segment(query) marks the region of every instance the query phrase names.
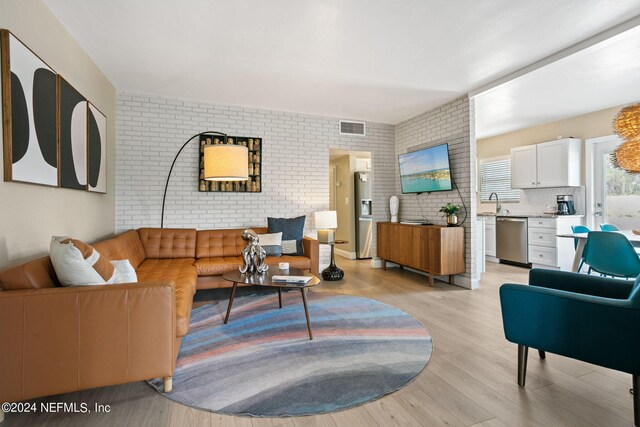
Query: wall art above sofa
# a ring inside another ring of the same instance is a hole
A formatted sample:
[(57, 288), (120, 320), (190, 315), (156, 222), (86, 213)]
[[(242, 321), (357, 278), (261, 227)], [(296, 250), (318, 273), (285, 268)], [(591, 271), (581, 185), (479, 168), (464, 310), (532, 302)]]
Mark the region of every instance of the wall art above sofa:
[(3, 119), (4, 163), (4, 180), (106, 193), (106, 117), (68, 82), (58, 74), (16, 37), (7, 30), (0, 30)]

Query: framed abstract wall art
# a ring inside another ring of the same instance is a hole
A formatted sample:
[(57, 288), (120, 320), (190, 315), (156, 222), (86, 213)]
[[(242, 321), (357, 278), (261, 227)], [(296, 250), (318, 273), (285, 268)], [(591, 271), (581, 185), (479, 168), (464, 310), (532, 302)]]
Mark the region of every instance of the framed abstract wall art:
[(4, 180), (9, 181), (38, 184), (101, 193), (107, 193), (107, 118), (97, 107), (90, 102), (65, 79), (58, 74), (9, 31), (2, 29), (0, 33), (0, 46), (1, 50), (0, 73), (2, 80), (3, 141)]
[(52, 186), (58, 186), (57, 132), (56, 125), (56, 72), (7, 30), (0, 30), (2, 90), (3, 110), (4, 180), (31, 183)]

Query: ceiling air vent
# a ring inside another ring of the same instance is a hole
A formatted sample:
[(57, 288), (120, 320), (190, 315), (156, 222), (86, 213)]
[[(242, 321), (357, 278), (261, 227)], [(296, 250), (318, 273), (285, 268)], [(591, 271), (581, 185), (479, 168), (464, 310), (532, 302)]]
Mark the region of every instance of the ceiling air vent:
[(340, 121), (340, 135), (352, 135), (365, 136), (365, 122), (344, 121)]

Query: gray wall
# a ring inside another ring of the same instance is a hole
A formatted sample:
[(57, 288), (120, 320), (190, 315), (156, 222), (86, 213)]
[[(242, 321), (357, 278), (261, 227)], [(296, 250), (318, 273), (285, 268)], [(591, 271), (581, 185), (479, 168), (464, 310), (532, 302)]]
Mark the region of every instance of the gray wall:
[[(146, 226), (159, 226), (163, 188), (170, 165), (178, 149), (193, 134), (208, 130), (215, 130), (234, 135), (263, 137), (262, 193), (199, 193), (197, 180), (198, 144), (194, 142), (187, 146), (176, 164), (168, 191), (165, 218), (165, 227), (222, 228), (266, 226), (266, 217), (307, 215), (306, 233), (314, 234), (313, 212), (329, 208), (329, 148), (370, 151), (372, 155), (374, 191), (374, 217), (376, 221), (389, 220), (388, 198), (396, 192), (396, 160), (394, 146), (394, 125), (367, 122), (366, 137), (339, 136), (338, 119), (293, 113), (208, 104), (125, 93), (120, 93), (117, 100), (117, 175), (116, 231)], [(328, 248), (322, 245), (321, 264), (328, 264)]]
[[(453, 179), (457, 184), (468, 210), (468, 217), (465, 223), (465, 248), (466, 274), (456, 277), (456, 284), (467, 287), (477, 287), (476, 254), (475, 248), (476, 230), (475, 218), (476, 214), (476, 149), (473, 102), (466, 96), (398, 124), (395, 129), (396, 155), (448, 142)], [(448, 202), (460, 204), (460, 198), (456, 192), (447, 191), (420, 195), (400, 195), (400, 219), (418, 219), (426, 216), (431, 222), (445, 224), (439, 212), (440, 207)], [(400, 180), (396, 179), (396, 193), (401, 194)], [(395, 176), (400, 177), (397, 163)]]

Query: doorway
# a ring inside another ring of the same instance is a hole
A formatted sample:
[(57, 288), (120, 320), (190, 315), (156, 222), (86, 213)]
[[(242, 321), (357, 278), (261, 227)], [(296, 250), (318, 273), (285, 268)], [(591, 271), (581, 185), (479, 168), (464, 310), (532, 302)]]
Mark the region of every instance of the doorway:
[[(371, 152), (365, 151), (356, 151), (331, 148), (330, 152), (329, 179), (330, 185), (329, 194), (330, 198), (329, 205), (331, 210), (335, 210), (337, 214), (338, 224), (335, 235), (336, 240), (348, 242), (335, 246), (335, 254), (348, 259), (365, 259), (371, 257), (372, 229), (372, 200), (373, 177)], [(370, 190), (363, 193), (363, 188)]]
[(640, 175), (627, 173), (623, 170), (615, 167), (612, 157), (614, 151), (623, 141), (615, 135), (605, 137), (586, 140), (587, 188), (587, 225), (594, 230), (599, 230), (600, 224), (608, 223), (616, 225), (619, 229), (628, 230), (640, 227)]

